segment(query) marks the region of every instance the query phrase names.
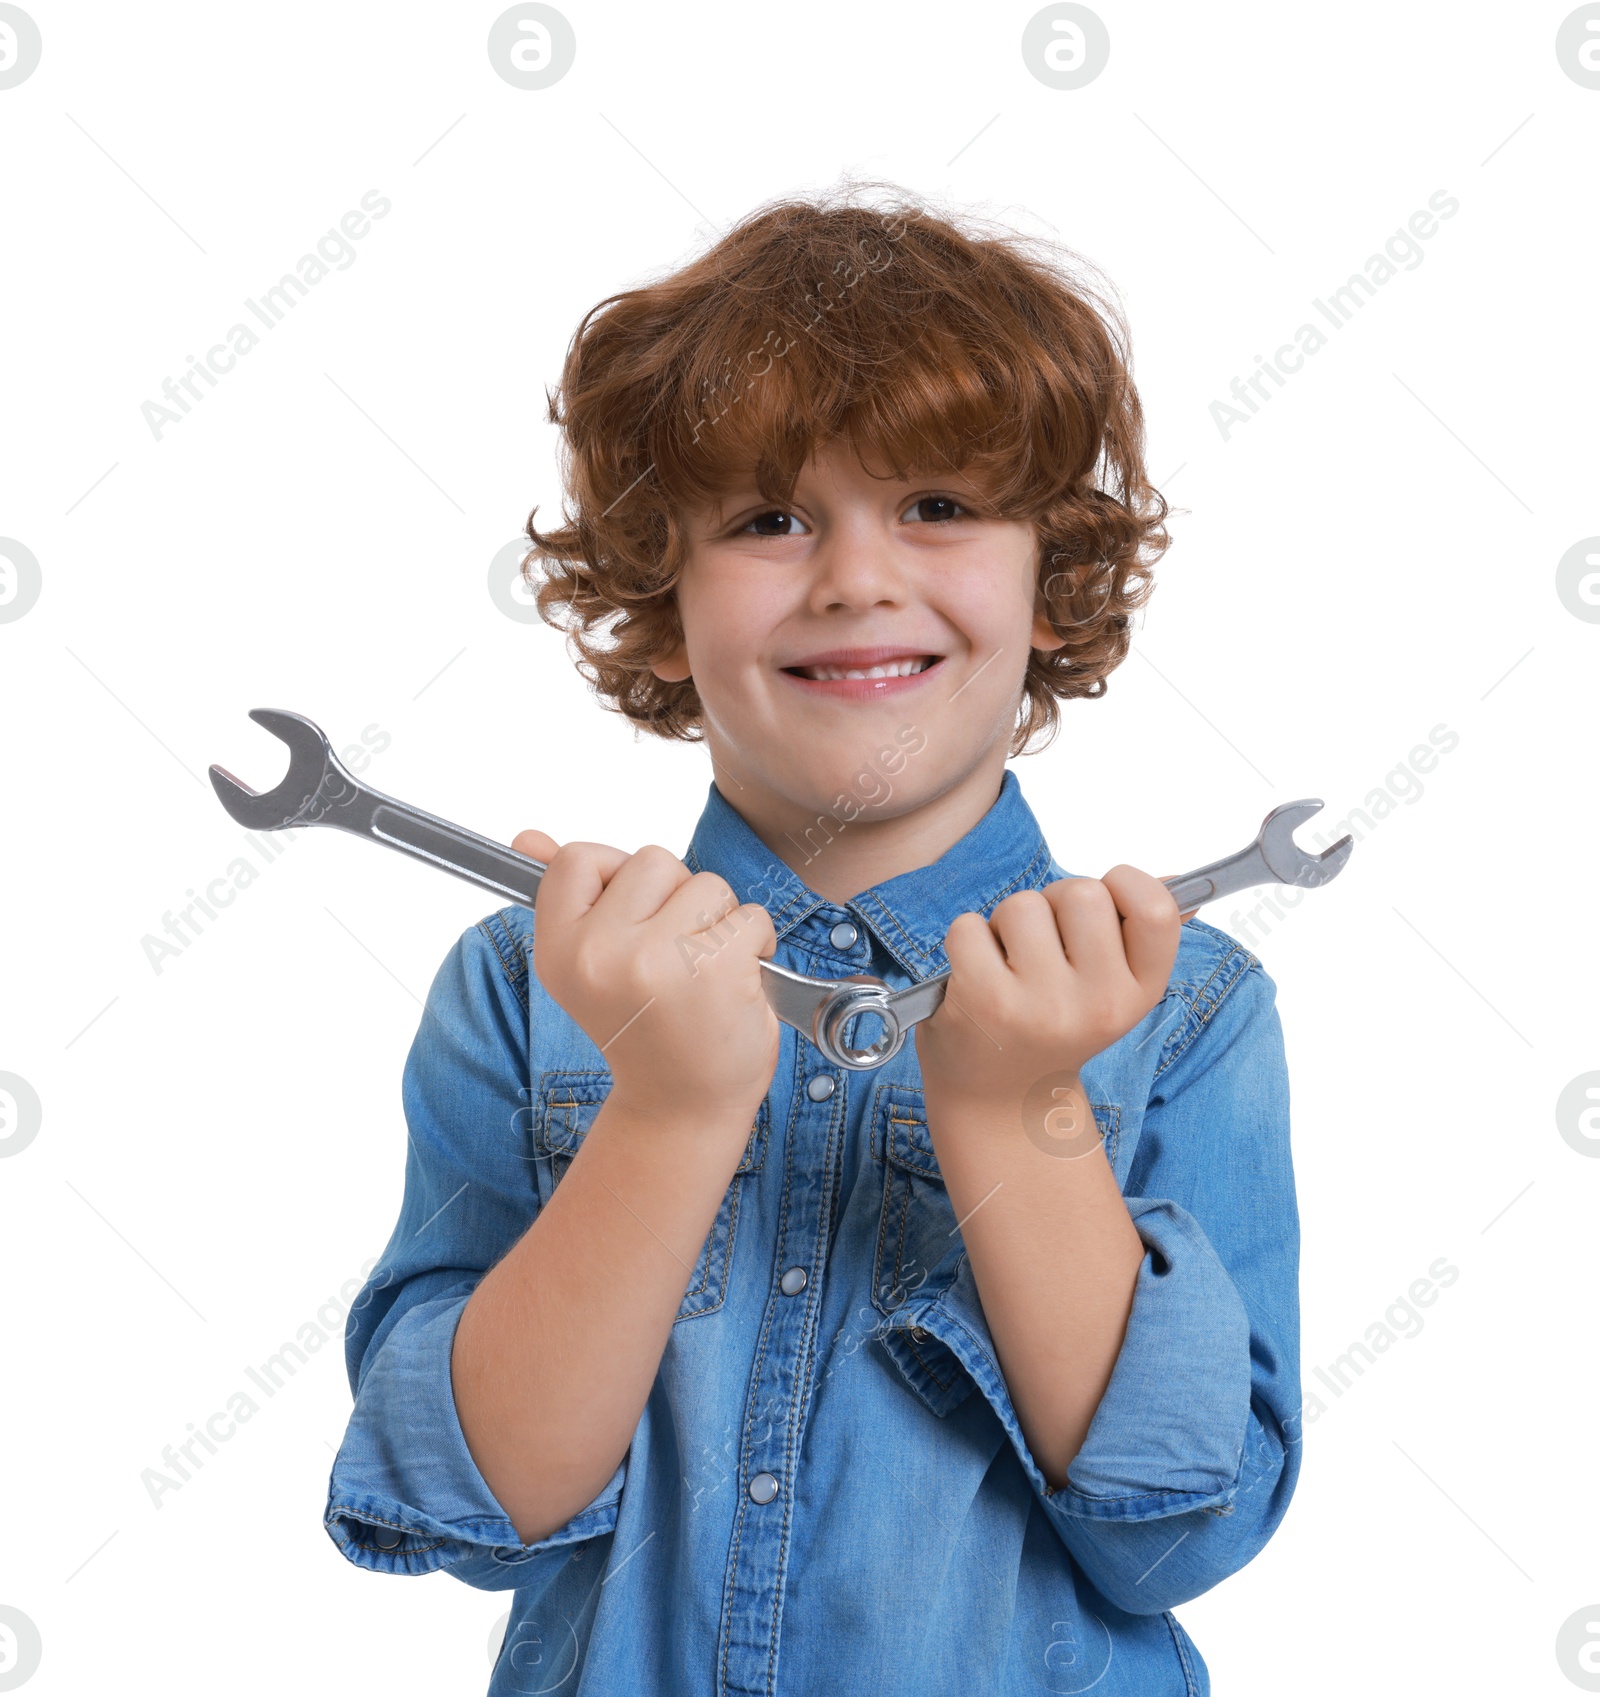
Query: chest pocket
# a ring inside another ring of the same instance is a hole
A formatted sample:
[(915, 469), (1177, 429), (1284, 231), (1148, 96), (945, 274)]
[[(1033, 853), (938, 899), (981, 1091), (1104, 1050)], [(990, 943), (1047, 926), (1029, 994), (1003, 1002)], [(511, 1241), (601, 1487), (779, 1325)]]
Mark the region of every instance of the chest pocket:
[[(910, 1085), (881, 1085), (874, 1108), (874, 1152), (884, 1164), (884, 1190), (877, 1247), (873, 1301), (882, 1313), (890, 1314), (916, 1295), (933, 1296), (947, 1287), (956, 1275), (964, 1247), (929, 1132), (921, 1088)], [(1106, 1158), (1115, 1167), (1121, 1112), (1116, 1104), (1091, 1101), (1090, 1107), (1104, 1140)]]
[[(544, 1072), (534, 1095), (531, 1154), (541, 1205), (547, 1202), (574, 1159), (610, 1091), (612, 1078), (606, 1071)], [(751, 1130), (745, 1151), (724, 1196), (691, 1276), (677, 1318), (681, 1320), (714, 1311), (725, 1301), (741, 1196), (749, 1174), (758, 1171), (764, 1159), (770, 1121), (769, 1105), (763, 1101)]]

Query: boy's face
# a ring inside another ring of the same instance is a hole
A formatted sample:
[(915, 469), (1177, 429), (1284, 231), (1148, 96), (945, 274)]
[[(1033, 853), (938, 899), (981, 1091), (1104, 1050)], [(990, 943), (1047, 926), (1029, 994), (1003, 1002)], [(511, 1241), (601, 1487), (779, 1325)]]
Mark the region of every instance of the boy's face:
[(1030, 649), (1061, 646), (1039, 607), (1035, 534), (1030, 524), (985, 516), (975, 484), (947, 472), (905, 481), (873, 478), (845, 444), (832, 444), (802, 468), (790, 506), (777, 510), (749, 482), (712, 506), (688, 514), (690, 552), (676, 591), (685, 640), (652, 667), (664, 681), (694, 677), (719, 789), (752, 822), (787, 830), (852, 801), (863, 821), (901, 816), (966, 784), (991, 800), (1006, 759)]

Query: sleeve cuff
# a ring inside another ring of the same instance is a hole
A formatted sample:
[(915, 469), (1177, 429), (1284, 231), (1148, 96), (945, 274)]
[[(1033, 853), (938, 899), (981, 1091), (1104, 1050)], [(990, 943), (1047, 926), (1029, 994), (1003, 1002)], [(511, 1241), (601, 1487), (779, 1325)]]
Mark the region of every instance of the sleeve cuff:
[(1049, 1487), (1029, 1450), (1004, 1382), (969, 1264), (964, 1262), (953, 1285), (916, 1322), (938, 1334), (967, 1370), (998, 1415), (1040, 1499), (1052, 1516), (1143, 1522), (1206, 1508), (1225, 1513), (1237, 1487), (1251, 1408), (1250, 1324), (1242, 1299), (1195, 1218), (1173, 1201), (1129, 1197), (1126, 1204), (1145, 1247), (1122, 1348), (1082, 1447), (1069, 1465), (1064, 1488)]
[(561, 1565), (565, 1547), (613, 1531), (627, 1468), (624, 1460), (599, 1495), (560, 1527), (535, 1543), (525, 1546), (473, 1460), (460, 1427), (451, 1380), (450, 1361), (456, 1327), (470, 1295), (469, 1291), (428, 1301), (407, 1312), (376, 1353), (363, 1377), (343, 1444), (334, 1463), (324, 1524), (334, 1543), (351, 1563), (375, 1572), (421, 1574), (444, 1568), (479, 1588), (498, 1589), (527, 1584), (538, 1567)]

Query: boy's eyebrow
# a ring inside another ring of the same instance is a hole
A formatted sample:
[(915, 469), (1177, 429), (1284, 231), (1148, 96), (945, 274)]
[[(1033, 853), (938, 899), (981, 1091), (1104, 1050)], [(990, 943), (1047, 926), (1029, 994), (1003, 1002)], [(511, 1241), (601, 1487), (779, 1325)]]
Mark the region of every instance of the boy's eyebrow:
[[(988, 495), (963, 473), (940, 472), (933, 468), (921, 468), (902, 478), (883, 480), (897, 482), (907, 495), (919, 485), (944, 486), (958, 491), (971, 501), (981, 503), (987, 501)], [(722, 523), (729, 508), (748, 500), (765, 500), (752, 475), (751, 480), (732, 486), (721, 495), (709, 497), (688, 510), (695, 516), (709, 515), (713, 527)]]
[(724, 522), (730, 501), (744, 498), (736, 491), (730, 496), (710, 497), (688, 508), (687, 513), (692, 528), (717, 529)]

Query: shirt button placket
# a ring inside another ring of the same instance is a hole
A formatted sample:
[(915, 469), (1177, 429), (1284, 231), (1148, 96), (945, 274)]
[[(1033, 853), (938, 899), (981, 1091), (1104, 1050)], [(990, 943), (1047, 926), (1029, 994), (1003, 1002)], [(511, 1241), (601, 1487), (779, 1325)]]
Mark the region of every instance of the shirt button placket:
[[(747, 1407), (742, 1456), (744, 1487), (724, 1595), (722, 1681), (718, 1689), (731, 1697), (753, 1697), (770, 1692), (792, 1524), (794, 1458), (800, 1454), (810, 1387), (807, 1372), (814, 1347), (821, 1247), (826, 1237), (829, 1201), (842, 1155), (844, 1093), (838, 1074), (806, 1067), (791, 1105), (777, 1215), (785, 1224), (775, 1250), (779, 1274), (770, 1290), (765, 1337)], [(803, 1049), (806, 1062), (822, 1062), (813, 1050)]]

